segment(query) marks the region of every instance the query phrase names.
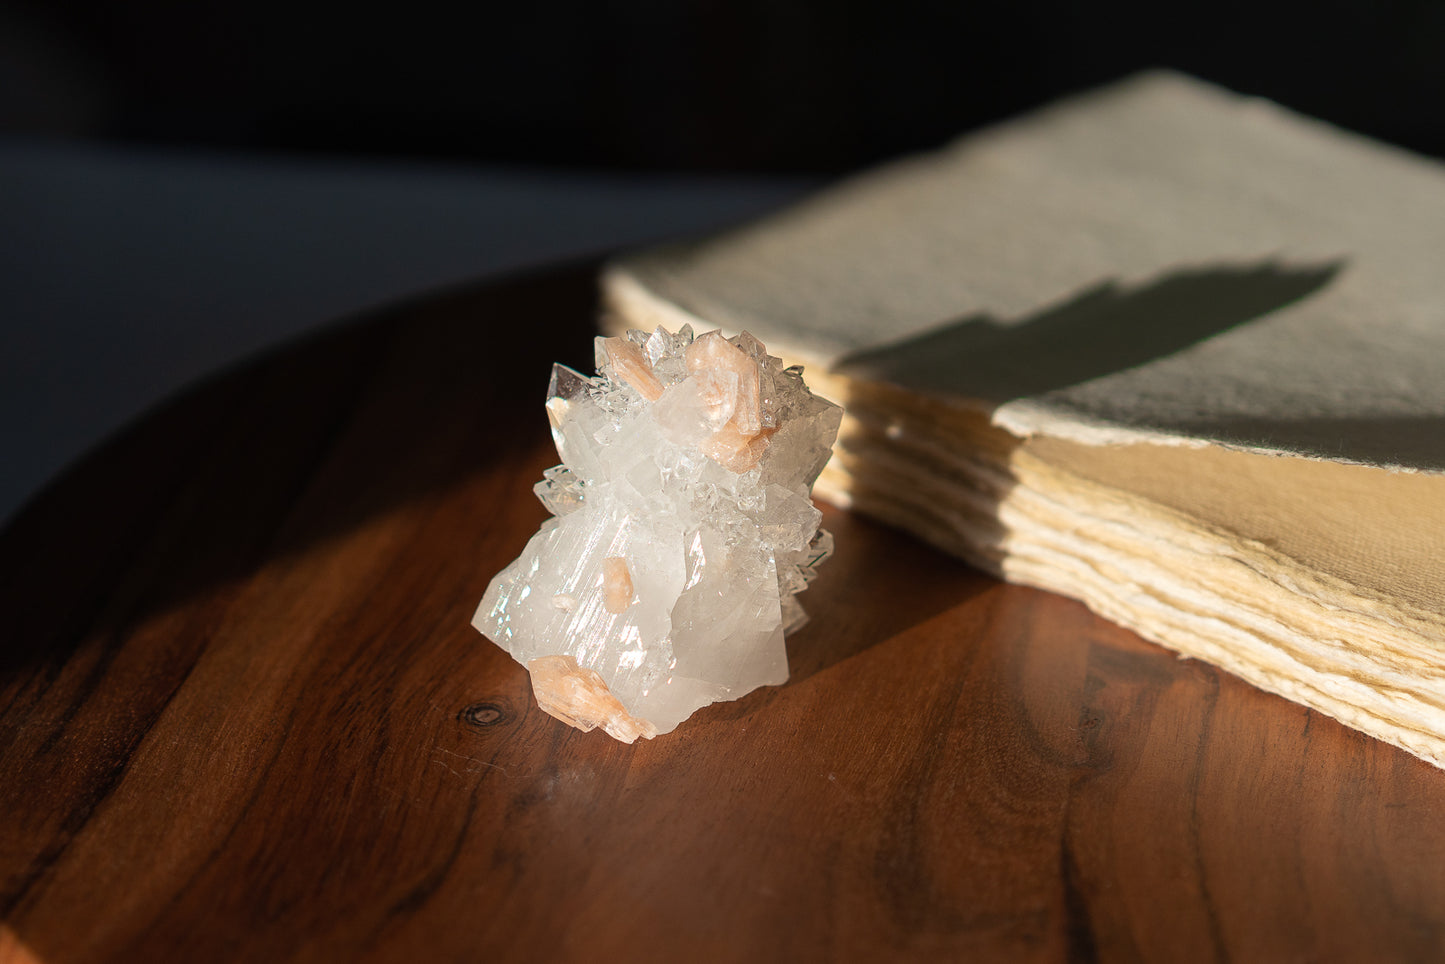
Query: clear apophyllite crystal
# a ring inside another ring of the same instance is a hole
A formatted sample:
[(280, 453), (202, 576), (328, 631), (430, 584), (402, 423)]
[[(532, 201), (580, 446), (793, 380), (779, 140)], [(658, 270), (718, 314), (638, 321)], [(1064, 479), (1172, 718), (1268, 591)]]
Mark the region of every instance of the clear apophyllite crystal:
[(472, 624), (529, 668), (539, 703), (548, 713), (585, 730), (598, 726), (624, 742), (667, 732), (704, 705), (787, 680), (784, 636), (807, 619), (795, 599), (833, 549), (810, 497), (811, 485), (828, 459), (842, 409), (807, 390), (799, 368), (786, 368), (747, 332), (729, 340), (716, 331), (696, 337), (686, 325), (678, 333), (630, 331), (626, 337), (596, 339), (597, 377), (554, 366), (546, 408), (562, 465), (547, 470), (534, 490), (554, 517), (545, 522), (517, 559), (492, 580)]

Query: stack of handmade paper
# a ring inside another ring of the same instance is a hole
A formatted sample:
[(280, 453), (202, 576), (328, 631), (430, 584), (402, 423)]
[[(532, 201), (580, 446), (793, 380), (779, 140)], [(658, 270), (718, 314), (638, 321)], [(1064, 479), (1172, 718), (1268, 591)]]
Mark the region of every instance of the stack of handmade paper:
[(846, 182), (786, 212), (718, 237), (623, 258), (603, 278), (612, 327), (693, 326), (753, 331), (774, 352), (809, 365), (809, 380), (849, 411), (818, 494), (896, 523), (1009, 579), (1064, 592), (1145, 635), (1445, 766), (1445, 212), (1445, 172), (1440, 165), (1177, 75), (1151, 73)]

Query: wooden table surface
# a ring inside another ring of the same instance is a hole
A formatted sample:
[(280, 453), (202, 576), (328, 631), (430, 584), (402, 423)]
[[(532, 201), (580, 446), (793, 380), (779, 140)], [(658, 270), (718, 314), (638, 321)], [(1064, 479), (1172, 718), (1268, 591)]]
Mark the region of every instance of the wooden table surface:
[(700, 712), (672, 734), (630, 746), (565, 727), (534, 707), (526, 672), (468, 626), (490, 577), (517, 554), (545, 514), (530, 488), (554, 459), (542, 406), (551, 360), (589, 364), (595, 265), (581, 265), (425, 298), (339, 327), (223, 374), (151, 413), (52, 485), (0, 538), (0, 961), (323, 961), (956, 959), (1357, 960), (1445, 958), (1445, 773), (1318, 715), (1146, 643), (1062, 597), (1000, 583), (866, 519), (826, 511), (839, 550), (803, 599), (814, 621), (789, 641), (792, 681)]

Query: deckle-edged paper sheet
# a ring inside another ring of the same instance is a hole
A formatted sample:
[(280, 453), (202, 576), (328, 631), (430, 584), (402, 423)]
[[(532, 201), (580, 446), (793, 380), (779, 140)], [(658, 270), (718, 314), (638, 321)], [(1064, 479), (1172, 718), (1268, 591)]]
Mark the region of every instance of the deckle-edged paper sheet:
[(780, 214), (710, 239), (660, 248), (616, 261), (604, 275), (604, 293), (620, 322), (749, 329), (782, 355), (822, 367), (850, 413), (823, 484), (839, 497), (1014, 580), (1066, 593), (1145, 635), (1445, 766), (1445, 568), (1439, 549), (1445, 518), (1445, 171), (1440, 165), (1175, 74), (1152, 73), (1061, 103), (927, 154), (857, 177)]
[(1441, 165), (1187, 77), (1156, 71), (1068, 100), (929, 153), (857, 177), (781, 213), (716, 237), (627, 257), (609, 269), (608, 295), (626, 314), (658, 315), (751, 332), (798, 357), (846, 375), (974, 400), (1017, 436), (1044, 434), (1092, 445), (1143, 442), (1192, 445), (1219, 442), (1248, 450), (1432, 472), (1445, 471), (1445, 175)]

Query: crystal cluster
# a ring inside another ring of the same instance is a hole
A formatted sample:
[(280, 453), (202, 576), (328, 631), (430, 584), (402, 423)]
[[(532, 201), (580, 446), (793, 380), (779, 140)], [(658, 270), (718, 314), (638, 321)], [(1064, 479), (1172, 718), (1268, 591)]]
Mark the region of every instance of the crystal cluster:
[(596, 378), (555, 365), (546, 407), (561, 465), (547, 470), (534, 490), (551, 514), (517, 559), (492, 580), (472, 623), (529, 669), (539, 705), (548, 713), (586, 731), (598, 726), (625, 743), (670, 731), (700, 707), (785, 681), (788, 674), (784, 637), (807, 619), (794, 596), (806, 587), (833, 545), (810, 498), (811, 486), (827, 460), (843, 413), (839, 407), (809, 392), (797, 367), (785, 368), (754, 336), (697, 335), (686, 325), (674, 335), (664, 329), (596, 340)]

